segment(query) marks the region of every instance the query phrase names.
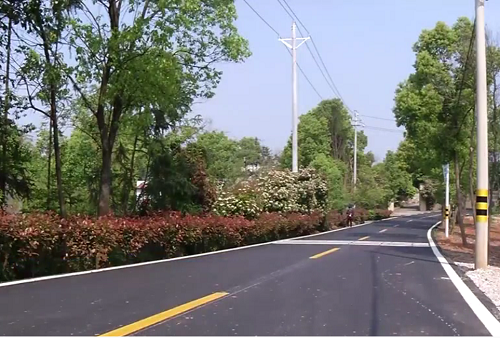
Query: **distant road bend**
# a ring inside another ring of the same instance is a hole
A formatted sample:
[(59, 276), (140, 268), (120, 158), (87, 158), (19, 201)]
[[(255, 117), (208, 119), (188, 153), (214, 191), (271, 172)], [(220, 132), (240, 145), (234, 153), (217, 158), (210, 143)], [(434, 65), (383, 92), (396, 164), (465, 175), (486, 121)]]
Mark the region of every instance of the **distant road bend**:
[(417, 335), (474, 336), (491, 335), (498, 322), (489, 325), (459, 291), (433, 252), (427, 238), (428, 229), (439, 220), (437, 214), (425, 214), (390, 219), (348, 229), (190, 258), (52, 279), (0, 286), (0, 335), (101, 335), (112, 336), (135, 335), (215, 335), (222, 336), (245, 335)]

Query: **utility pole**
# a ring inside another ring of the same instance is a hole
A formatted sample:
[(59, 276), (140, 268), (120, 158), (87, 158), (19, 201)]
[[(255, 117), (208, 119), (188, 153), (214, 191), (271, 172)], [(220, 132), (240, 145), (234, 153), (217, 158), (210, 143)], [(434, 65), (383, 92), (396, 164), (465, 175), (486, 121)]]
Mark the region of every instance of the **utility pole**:
[(447, 165), (443, 165), (443, 171), (445, 182), (446, 187), (445, 194), (445, 207), (444, 214), (445, 234), (446, 238), (450, 237), (449, 236), (449, 218), (450, 214), (449, 195), (449, 163), (445, 164)]
[(480, 269), (488, 267), (488, 193), (488, 141), (487, 118), (487, 94), (486, 61), (485, 25), (484, 10), (485, 0), (475, 0), (476, 27), (475, 32), (476, 47), (477, 51), (476, 56), (476, 62), (477, 66), (476, 73), (476, 92), (477, 122), (477, 180), (476, 203), (476, 213), (475, 230), (476, 234), (475, 249), (475, 269)]
[[(296, 38), (296, 26), (295, 22), (292, 22), (292, 38), (280, 39), (279, 40), (292, 50), (292, 172), (298, 172), (298, 135), (297, 131), (298, 127), (298, 111), (297, 88), (297, 61), (296, 50), (304, 43), (309, 39), (309, 37), (303, 38)], [(297, 45), (297, 40), (302, 41), (301, 43)], [(291, 44), (290, 44), (286, 41), (291, 41)]]
[(358, 117), (358, 112), (354, 110), (354, 125), (353, 123), (354, 129), (354, 156), (353, 163), (354, 161), (353, 172), (353, 190), (355, 190), (357, 181), (357, 137)]

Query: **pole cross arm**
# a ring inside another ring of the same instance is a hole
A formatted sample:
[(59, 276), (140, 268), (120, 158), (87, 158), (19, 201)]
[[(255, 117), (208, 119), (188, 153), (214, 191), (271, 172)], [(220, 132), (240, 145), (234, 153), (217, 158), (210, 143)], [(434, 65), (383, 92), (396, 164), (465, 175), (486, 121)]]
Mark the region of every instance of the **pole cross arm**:
[[(294, 49), (292, 45), (287, 42), (288, 41), (292, 41), (292, 38), (284, 38), (286, 39), (280, 38), (279, 41), (280, 41), (284, 44), (289, 48), (292, 49)], [(295, 45), (295, 49), (299, 48), (300, 46), (308, 40), (310, 39), (310, 37), (306, 37), (304, 38), (297, 38), (294, 40), (299, 41), (299, 40), (303, 41), (296, 46)]]

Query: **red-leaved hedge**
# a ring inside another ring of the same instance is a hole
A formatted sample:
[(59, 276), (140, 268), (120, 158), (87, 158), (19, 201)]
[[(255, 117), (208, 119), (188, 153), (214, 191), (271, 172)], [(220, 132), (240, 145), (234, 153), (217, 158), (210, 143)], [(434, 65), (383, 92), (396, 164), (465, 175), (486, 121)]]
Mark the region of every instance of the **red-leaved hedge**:
[[(248, 220), (242, 217), (225, 217), (212, 215), (198, 216), (183, 216), (178, 213), (159, 214), (146, 217), (106, 217), (96, 218), (81, 216), (74, 216), (64, 219), (51, 213), (15, 215), (0, 213), (0, 281), (19, 279), (100, 268), (194, 254), (310, 234), (344, 225), (344, 216), (332, 211), (326, 215), (319, 212), (308, 214), (292, 214), (264, 213), (254, 220)], [(369, 212), (358, 210), (355, 215), (357, 224), (368, 219)]]

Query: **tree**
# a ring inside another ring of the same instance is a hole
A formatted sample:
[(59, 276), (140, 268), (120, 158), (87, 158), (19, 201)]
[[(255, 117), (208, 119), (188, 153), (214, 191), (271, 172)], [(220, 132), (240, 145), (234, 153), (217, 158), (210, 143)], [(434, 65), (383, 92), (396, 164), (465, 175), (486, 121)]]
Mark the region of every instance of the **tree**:
[(343, 209), (347, 201), (347, 197), (343, 187), (343, 180), (344, 174), (347, 169), (346, 165), (342, 162), (324, 154), (319, 153), (311, 163), (310, 166), (316, 169), (320, 175), (324, 176), (328, 189), (328, 207), (332, 209)]
[[(423, 30), (413, 49), (416, 54), (415, 71), (397, 88), (394, 112), (398, 125), (405, 125), (407, 132), (406, 137), (417, 150), (413, 156), (419, 156), (417, 161), (421, 161), (423, 176), (432, 177), (444, 163), (452, 162), (458, 210), (457, 220), (461, 229), (463, 243), (466, 244), (465, 230), (463, 226), (463, 220), (465, 204), (464, 192), (468, 183), (472, 183), (474, 149), (474, 109), (475, 105), (474, 94), (475, 89), (474, 76), (473, 24), (468, 18), (459, 18), (451, 28), (442, 22), (438, 22), (433, 30)], [(474, 199), (473, 191), (469, 191), (470, 198)], [(492, 77), (490, 72), (488, 77), (490, 82)], [(463, 178), (469, 176), (469, 182)], [(473, 190), (472, 184), (468, 189)]]
[[(239, 36), (233, 22), (237, 16), (234, 5), (231, 0), (213, 1), (169, 1), (131, 0), (127, 1), (109, 0), (97, 2), (96, 6), (103, 7), (108, 14), (107, 20), (94, 16), (93, 9), (83, 8), (84, 15), (73, 19), (71, 44), (75, 46), (77, 66), (73, 68), (70, 78), (76, 91), (96, 120), (100, 138), (102, 163), (99, 204), (99, 215), (107, 214), (110, 210), (112, 171), (112, 154), (122, 118), (136, 109), (140, 108), (163, 119), (167, 123), (175, 122), (189, 111), (191, 104), (196, 98), (210, 98), (222, 74), (213, 67), (214, 62), (229, 61), (241, 61), (249, 54), (246, 41)], [(124, 7), (128, 8), (128, 16), (122, 14)], [(91, 22), (85, 22), (82, 17), (89, 17)]]
[[(35, 38), (36, 43), (27, 43), (21, 47), (25, 54), (24, 62), (18, 74), (26, 87), (28, 106), (34, 110), (49, 118), (50, 129), (51, 133), (49, 141), (54, 147), (57, 192), (60, 214), (64, 216), (66, 212), (62, 175), (62, 166), (60, 144), (60, 119), (63, 108), (63, 102), (68, 97), (67, 78), (64, 72), (67, 66), (63, 60), (61, 49), (63, 34), (66, 30), (70, 18), (69, 11), (76, 9), (80, 6), (80, 1), (76, 0), (46, 1), (42, 0), (33, 0), (25, 3), (22, 9), (22, 17), (23, 25), (31, 37)], [(43, 107), (37, 106), (34, 101), (40, 101)], [(45, 106), (50, 107), (47, 113)]]
[(30, 159), (28, 149), (28, 143), (25, 135), (32, 129), (30, 125), (19, 127), (16, 123), (22, 107), (19, 97), (15, 94), (17, 87), (17, 83), (15, 80), (15, 73), (16, 67), (13, 65), (17, 56), (17, 51), (13, 43), (13, 37), (15, 34), (14, 27), (20, 23), (22, 16), (22, 3), (14, 1), (5, 1), (0, 4), (0, 63), (4, 64), (3, 73), (0, 73), (0, 87), (3, 87), (3, 94), (0, 98), (0, 110), (1, 114), (0, 123), (0, 142), (1, 146), (0, 159), (0, 208), (5, 209), (9, 197), (18, 197), (23, 198), (29, 196), (31, 188), (31, 182), (28, 176), (27, 169), (27, 163)]
[(387, 200), (397, 202), (395, 203), (400, 203), (415, 195), (416, 189), (413, 185), (413, 180), (408, 170), (408, 166), (398, 152), (388, 151), (382, 163), (377, 164), (374, 168), (376, 175), (380, 179), (378, 183), (382, 186), (387, 187), (388, 193)]
[(199, 135), (198, 134), (196, 143), (203, 150), (209, 176), (219, 181), (227, 181), (232, 182), (237, 176), (241, 174), (242, 162), (239, 168), (237, 166), (237, 157), (236, 155), (239, 149), (238, 142), (229, 138), (225, 133), (214, 131), (212, 132), (206, 132)]
[[(348, 193), (352, 187), (354, 144), (354, 130), (349, 113), (339, 99), (323, 100), (317, 106), (307, 113), (301, 116), (298, 131), (299, 155), (299, 165), (303, 167), (312, 166), (316, 168), (329, 178), (330, 203), (337, 206), (353, 197)], [(364, 151), (367, 145), (367, 138), (363, 131), (358, 131), (358, 181), (363, 180), (359, 175), (371, 171), (362, 169), (362, 167), (371, 167), (374, 161), (374, 157), (372, 153), (365, 154)], [(288, 169), (291, 165), (291, 139), (289, 139), (280, 160), (282, 167)], [(338, 189), (338, 172), (342, 173), (342, 189)]]

